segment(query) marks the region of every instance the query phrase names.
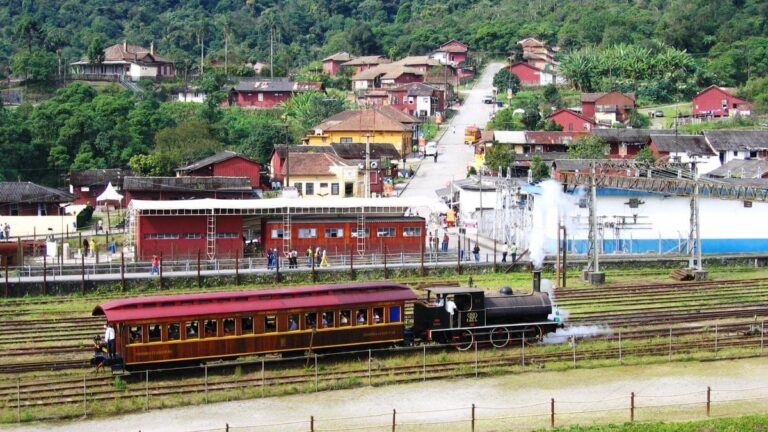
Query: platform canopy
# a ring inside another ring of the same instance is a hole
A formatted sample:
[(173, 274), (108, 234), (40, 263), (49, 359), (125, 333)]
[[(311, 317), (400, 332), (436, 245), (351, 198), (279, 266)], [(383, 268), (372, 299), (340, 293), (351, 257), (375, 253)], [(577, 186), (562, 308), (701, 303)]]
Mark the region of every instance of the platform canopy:
[(123, 195), (119, 194), (115, 189), (111, 183), (109, 182), (104, 192), (98, 196), (96, 200), (97, 202), (106, 201), (120, 201), (123, 199)]

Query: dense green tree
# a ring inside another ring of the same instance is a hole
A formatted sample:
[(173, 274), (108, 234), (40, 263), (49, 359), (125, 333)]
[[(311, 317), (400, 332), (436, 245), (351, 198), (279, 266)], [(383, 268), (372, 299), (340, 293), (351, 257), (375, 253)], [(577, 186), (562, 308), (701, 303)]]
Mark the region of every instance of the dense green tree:
[(534, 184), (540, 182), (545, 179), (550, 177), (550, 170), (547, 164), (543, 160), (540, 156), (536, 155), (531, 159), (531, 177)]
[(56, 55), (41, 49), (34, 48), (31, 50), (24, 50), (20, 51), (12, 58), (11, 67), (12, 72), (16, 75), (21, 76), (33, 81), (46, 81), (51, 79), (57, 74), (57, 60)]
[(519, 92), (521, 87), (521, 82), (518, 76), (512, 73), (511, 74), (507, 68), (503, 68), (494, 76), (493, 85), (496, 88), (499, 95), (506, 95), (510, 90), (513, 95)]
[(511, 166), (515, 159), (515, 153), (511, 146), (494, 143), (492, 147), (485, 153), (485, 166), (492, 171), (500, 170), (504, 170)]
[(536, 130), (542, 117), (539, 111), (538, 105), (532, 104), (534, 105), (530, 105), (526, 108), (521, 120), (527, 131), (528, 130)]
[(496, 112), (495, 117), (487, 124), (487, 129), (492, 130), (524, 130), (525, 128), (521, 120), (521, 116), (513, 114), (513, 110), (509, 108), (505, 108)]
[(590, 135), (578, 139), (574, 145), (568, 148), (567, 152), (570, 159), (601, 159), (605, 158), (609, 150), (609, 144), (603, 139), (594, 135)]
[(298, 94), (286, 101), (283, 105), (284, 117), (290, 126), (296, 136), (300, 137), (306, 135), (310, 128), (318, 124), (324, 119), (343, 111), (348, 108), (348, 104), (343, 94), (327, 94), (315, 91), (310, 91)]
[(634, 159), (640, 163), (651, 165), (655, 162), (655, 157), (653, 153), (649, 147), (644, 147), (639, 150)]

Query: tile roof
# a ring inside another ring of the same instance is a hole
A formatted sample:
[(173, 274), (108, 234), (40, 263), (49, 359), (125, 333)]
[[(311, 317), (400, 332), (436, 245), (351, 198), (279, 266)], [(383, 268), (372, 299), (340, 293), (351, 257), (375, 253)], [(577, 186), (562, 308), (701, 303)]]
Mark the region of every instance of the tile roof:
[(406, 125), (419, 124), (423, 122), (418, 118), (396, 108), (390, 105), (385, 105), (385, 106), (378, 108), (379, 112), (397, 121)]
[(575, 116), (584, 121), (594, 125), (595, 124), (594, 120), (591, 119), (575, 111), (565, 108), (561, 108), (549, 115), (547, 118), (550, 119), (554, 116), (561, 113), (566, 113)]
[(343, 51), (342, 52), (338, 52), (323, 59), (322, 62), (331, 61), (338, 61), (347, 62), (356, 58), (356, 57), (347, 52)]
[(468, 51), (468, 45), (462, 42), (455, 39), (453, 39), (440, 45), (436, 51), (448, 52), (459, 53), (464, 53)]
[(391, 114), (386, 114), (377, 109), (367, 109), (369, 110), (357, 111), (356, 114), (336, 124), (326, 127), (325, 130), (330, 131), (411, 131), (410, 127), (392, 118)]
[[(172, 61), (155, 53), (151, 54), (149, 49), (140, 46), (123, 44), (122, 43), (110, 46), (104, 49), (104, 62), (119, 62), (144, 63), (173, 63)], [(87, 56), (83, 56), (78, 63), (88, 62), (89, 60)]]
[(506, 144), (527, 144), (526, 131), (493, 131), (493, 139), (499, 143)]
[(425, 55), (426, 56), (408, 56), (396, 61), (392, 64), (397, 64), (405, 66), (417, 66), (421, 65), (438, 66), (443, 66), (443, 63), (436, 59), (431, 58)]
[(319, 124), (313, 127), (312, 130), (316, 129), (325, 130), (330, 127), (334, 126), (344, 121), (357, 115), (358, 111), (354, 110), (347, 110), (334, 115), (325, 119)]
[(283, 81), (279, 81), (242, 81), (237, 83), (233, 89), (236, 91), (248, 91), (271, 92), (297, 92), (317, 90), (316, 91), (322, 90), (322, 83), (318, 82), (305, 82)]
[(66, 192), (29, 182), (0, 182), (0, 202), (5, 203), (62, 203), (74, 200), (74, 196)]
[(83, 186), (106, 185), (110, 182), (117, 186), (122, 185), (123, 178), (127, 176), (132, 176), (133, 172), (129, 170), (117, 169), (89, 169), (70, 173), (69, 178), (69, 182), (72, 186), (77, 187)]
[(691, 156), (711, 156), (716, 155), (707, 142), (704, 136), (700, 135), (676, 135), (672, 134), (666, 135), (651, 134), (651, 141), (655, 146), (658, 151), (669, 153), (685, 153)]
[(431, 96), (436, 90), (440, 90), (435, 87), (428, 84), (420, 83), (410, 83), (391, 88), (390, 91), (406, 91), (408, 96)]
[(382, 55), (371, 55), (369, 56), (361, 56), (353, 59), (342, 64), (342, 65), (347, 66), (375, 65), (386, 63), (390, 63), (389, 59)]
[(316, 154), (323, 153), (333, 153), (333, 148), (329, 145), (275, 145), (274, 150), (283, 161), (286, 156), (287, 151), (290, 151), (290, 153), (312, 153)]
[(533, 144), (548, 145), (546, 144), (565, 145), (573, 144), (577, 140), (582, 137), (589, 135), (589, 131), (526, 131), (526, 138), (528, 143)]
[(753, 179), (761, 178), (767, 174), (768, 174), (768, 160), (747, 159), (747, 160), (736, 159), (730, 161), (716, 169), (706, 174), (712, 177), (730, 178)]
[[(365, 151), (366, 147), (366, 143), (333, 143), (330, 146), (338, 157), (347, 160), (351, 159), (354, 160), (364, 158)], [(389, 143), (370, 143), (371, 157), (376, 159), (387, 158), (394, 160), (398, 160), (401, 158), (400, 154), (393, 144)]]
[(197, 161), (187, 166), (176, 168), (175, 171), (193, 171), (218, 163), (237, 157), (238, 157), (258, 165), (258, 163), (243, 155), (230, 151), (223, 151), (203, 159)]
[(650, 140), (650, 136), (653, 134), (661, 134), (665, 135), (670, 134), (674, 134), (674, 130), (665, 130), (622, 128), (610, 128), (606, 129), (593, 129), (591, 133), (605, 140), (610, 143), (626, 143), (647, 144)]
[[(621, 92), (600, 92), (596, 93), (581, 93), (581, 102), (595, 102), (599, 99), (611, 93), (619, 93)], [(637, 100), (634, 93), (621, 93), (626, 96), (633, 100)]]
[(757, 150), (768, 149), (768, 131), (729, 130), (706, 130), (704, 135), (711, 146), (717, 151), (753, 151)]
[(282, 172), (283, 175), (289, 174), (291, 176), (337, 176), (329, 170), (335, 166), (354, 166), (352, 163), (348, 162), (333, 154), (329, 153), (319, 153), (321, 154), (303, 152), (299, 153), (290, 152), (289, 157), (289, 162), (283, 165)]
[(381, 64), (372, 68), (360, 72), (351, 77), (351, 81), (364, 81), (373, 80), (380, 76), (383, 79), (396, 79), (402, 75), (409, 73), (415, 75), (423, 76), (424, 73), (415, 68), (409, 67), (401, 64), (393, 63), (387, 63), (385, 64)]
[(187, 176), (183, 177), (125, 177), (123, 187), (124, 190), (131, 191), (165, 191), (169, 192), (174, 191), (178, 192), (213, 191), (241, 191), (246, 192), (251, 190), (251, 180), (247, 177), (193, 176)]

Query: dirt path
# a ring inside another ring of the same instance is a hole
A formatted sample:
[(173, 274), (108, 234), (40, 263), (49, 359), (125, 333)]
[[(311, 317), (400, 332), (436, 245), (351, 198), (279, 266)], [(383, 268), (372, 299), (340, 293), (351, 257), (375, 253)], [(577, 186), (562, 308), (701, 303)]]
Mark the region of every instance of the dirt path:
[[(705, 418), (706, 388), (711, 385), (712, 415), (731, 415), (747, 412), (766, 412), (768, 405), (768, 362), (763, 358), (736, 361), (675, 363), (640, 367), (634, 366), (555, 372), (551, 371), (480, 379), (453, 379), (397, 386), (371, 387), (170, 409), (111, 418), (56, 424), (47, 423), (0, 427), (0, 430), (69, 432), (74, 431), (163, 431), (184, 432), (210, 430), (223, 431), (227, 422), (233, 431), (308, 431), (310, 415), (315, 417), (315, 430), (353, 430), (364, 427), (368, 430), (391, 430), (392, 410), (397, 409), (397, 431), (468, 431), (472, 403), (476, 404), (477, 431), (518, 430), (549, 426), (550, 398), (556, 401), (556, 424), (563, 425), (568, 423), (621, 422), (629, 420), (630, 393), (635, 391), (636, 420)], [(748, 401), (725, 403), (735, 399), (752, 399)]]

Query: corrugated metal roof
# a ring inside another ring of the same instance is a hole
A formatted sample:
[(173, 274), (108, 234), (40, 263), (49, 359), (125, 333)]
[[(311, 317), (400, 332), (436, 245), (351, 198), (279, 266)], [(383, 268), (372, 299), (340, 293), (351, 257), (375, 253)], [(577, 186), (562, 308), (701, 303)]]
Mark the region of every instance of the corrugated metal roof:
[(70, 173), (70, 184), (76, 187), (82, 186), (105, 185), (110, 182), (117, 186), (121, 186), (124, 177), (133, 175), (133, 172), (129, 170), (117, 169), (86, 169), (88, 170), (77, 171)]
[(240, 81), (234, 88), (235, 91), (271, 92), (296, 92), (309, 91), (313, 90), (318, 91), (322, 89), (322, 83), (318, 82), (305, 82), (283, 81)]
[(251, 162), (255, 164), (259, 164), (258, 163), (241, 154), (235, 152), (229, 151), (224, 151), (216, 154), (203, 159), (197, 161), (189, 165), (182, 167), (176, 169), (176, 171), (194, 171), (207, 166), (225, 161), (235, 157), (239, 157), (243, 159)]
[(402, 198), (398, 197), (386, 198), (367, 198), (350, 197), (331, 201), (320, 198), (279, 198), (243, 200), (209, 199), (179, 200), (132, 200), (130, 205), (133, 209), (141, 211), (150, 210), (154, 211), (171, 210), (188, 211), (223, 210), (260, 210), (279, 211), (286, 208), (297, 209), (327, 209), (331, 207), (335, 209), (345, 209), (354, 210), (362, 208), (374, 209), (370, 211), (375, 214), (375, 209), (387, 209), (389, 214), (394, 210), (402, 209), (403, 213), (408, 209), (435, 205), (438, 200), (434, 198), (432, 202), (428, 199), (423, 197), (415, 198)]
[(493, 139), (497, 142), (503, 144), (527, 144), (526, 131), (493, 131)]
[(127, 191), (166, 191), (170, 192), (174, 191), (178, 192), (191, 191), (249, 191), (252, 189), (249, 177), (225, 177), (217, 176), (213, 177), (203, 176), (186, 176), (184, 177), (125, 177), (123, 185), (123, 189)]
[(768, 160), (762, 160), (750, 159), (746, 160), (736, 159), (730, 161), (718, 168), (708, 173), (708, 175), (714, 177), (751, 179), (761, 178), (768, 173)]
[(5, 203), (62, 203), (74, 200), (74, 196), (68, 193), (56, 189), (43, 186), (30, 182), (0, 182), (0, 202)]
[(646, 144), (649, 142), (651, 134), (657, 134), (661, 135), (674, 134), (674, 130), (663, 130), (623, 128), (611, 128), (607, 129), (593, 129), (592, 133), (610, 143), (623, 143)]
[(108, 322), (120, 322), (194, 316), (211, 316), (257, 312), (276, 311), (295, 308), (318, 308), (349, 306), (391, 301), (411, 301), (416, 299), (416, 295), (406, 285), (384, 282), (365, 282), (334, 285), (308, 286), (278, 289), (161, 296), (115, 300), (98, 306), (92, 312), (93, 316), (105, 315)]
[(713, 156), (717, 154), (712, 150), (704, 136), (698, 135), (660, 135), (652, 134), (651, 141), (659, 151), (670, 153), (684, 153), (693, 156)]

